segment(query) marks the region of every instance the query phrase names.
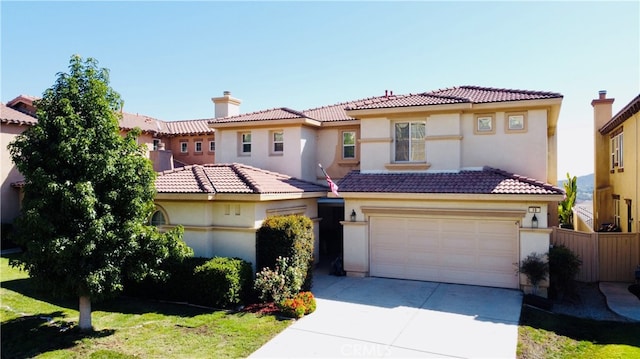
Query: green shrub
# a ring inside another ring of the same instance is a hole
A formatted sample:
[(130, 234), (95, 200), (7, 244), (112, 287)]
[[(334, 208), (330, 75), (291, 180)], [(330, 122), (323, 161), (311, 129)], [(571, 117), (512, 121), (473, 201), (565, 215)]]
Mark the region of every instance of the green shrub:
[(519, 270), (520, 272), (525, 274), (527, 278), (533, 287), (533, 294), (536, 294), (537, 289), (540, 282), (546, 278), (549, 271), (549, 267), (548, 263), (543, 259), (544, 255), (533, 252), (524, 259), (521, 263)]
[(129, 279), (125, 280), (124, 294), (135, 297), (160, 300), (164, 300), (195, 303), (193, 299), (199, 296), (200, 284), (196, 283), (194, 273), (195, 269), (205, 263), (210, 259), (199, 257), (193, 257), (178, 261), (173, 261), (162, 264), (162, 269), (169, 274), (165, 281), (148, 278), (140, 282), (136, 282)]
[(570, 249), (563, 245), (554, 245), (549, 252), (549, 270), (551, 285), (556, 294), (571, 292), (573, 289), (573, 282), (580, 268), (582, 261), (579, 256), (573, 253)]
[(274, 216), (266, 219), (261, 227), (257, 232), (256, 245), (256, 269), (260, 271), (265, 268), (275, 268), (277, 257), (291, 258), (291, 264), (301, 269), (304, 275), (303, 286), (303, 290), (310, 290), (312, 285), (314, 240), (313, 231), (313, 222), (308, 217), (297, 215), (291, 215), (287, 216)]
[(253, 284), (253, 273), (251, 263), (245, 261), (239, 258), (215, 257), (204, 264), (194, 269), (195, 281), (198, 285), (199, 290), (198, 301), (205, 305), (225, 308), (239, 304), (245, 301), (248, 296)]
[(286, 299), (291, 298), (300, 291), (303, 283), (304, 274), (300, 268), (291, 264), (292, 259), (284, 257), (278, 257), (274, 269), (267, 267), (258, 273), (255, 280), (254, 287), (260, 299), (264, 302), (268, 302), (272, 301), (278, 303)]

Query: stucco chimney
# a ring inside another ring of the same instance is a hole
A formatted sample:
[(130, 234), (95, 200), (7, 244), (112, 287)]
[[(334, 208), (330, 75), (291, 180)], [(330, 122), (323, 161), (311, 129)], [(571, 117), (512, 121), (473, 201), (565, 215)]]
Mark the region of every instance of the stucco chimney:
[(239, 105), (241, 104), (241, 100), (238, 99), (231, 96), (231, 91), (224, 91), (222, 97), (217, 97), (210, 99), (214, 102), (215, 110), (215, 118), (235, 116), (240, 114)]
[(609, 164), (610, 160), (609, 141), (608, 136), (601, 135), (599, 131), (612, 117), (612, 105), (615, 99), (606, 97), (606, 90), (600, 90), (597, 99), (592, 100), (591, 104), (593, 108), (594, 118), (594, 184), (595, 188), (594, 199), (594, 209), (593, 211), (595, 216), (594, 229), (597, 229), (599, 224), (598, 213), (599, 209), (596, 206), (597, 199), (595, 197), (599, 189), (605, 188), (609, 186)]
[(615, 99), (606, 97), (608, 91), (604, 90), (600, 90), (597, 99), (592, 100), (591, 104), (594, 109), (594, 122), (595, 130), (597, 131), (609, 121), (612, 117), (612, 105)]

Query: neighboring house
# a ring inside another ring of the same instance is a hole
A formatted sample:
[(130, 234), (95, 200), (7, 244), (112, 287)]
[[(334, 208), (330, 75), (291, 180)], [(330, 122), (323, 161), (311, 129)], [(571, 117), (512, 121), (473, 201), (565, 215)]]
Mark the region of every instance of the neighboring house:
[(312, 181), (325, 180), (317, 165), (322, 162), (333, 179), (338, 179), (341, 200), (320, 200), (318, 206), (321, 218), (325, 206), (337, 207), (340, 214), (331, 216), (329, 223), (341, 220), (355, 212), (354, 221), (342, 221), (343, 235), (338, 246), (344, 258), (344, 268), (349, 275), (390, 277), (516, 288), (525, 283), (515, 274), (520, 260), (532, 252), (544, 253), (548, 251), (550, 226), (557, 223), (557, 202), (563, 199), (563, 191), (553, 185), (557, 178), (557, 142), (556, 130), (562, 95), (556, 93), (463, 86), (418, 94), (381, 96), (303, 111), (279, 108), (211, 120), (211, 127), (215, 128), (220, 148), (216, 158), (222, 162), (240, 162), (288, 174)]
[[(213, 129), (209, 128), (207, 120), (196, 120), (168, 122), (142, 115), (122, 112), (120, 122), (121, 135), (125, 134), (135, 127), (140, 128), (142, 132), (138, 138), (138, 142), (147, 146), (149, 158), (153, 161), (155, 171), (168, 170), (188, 164), (206, 164), (215, 162), (215, 133)], [(24, 131), (29, 127), (37, 123), (36, 110), (33, 104), (35, 97), (21, 95), (5, 104), (1, 104), (0, 111), (0, 140), (2, 163), (0, 172), (1, 196), (1, 215), (0, 219), (2, 223), (12, 223), (20, 211), (19, 188), (22, 184), (23, 177), (12, 162), (7, 146), (16, 136)]]
[(256, 232), (268, 216), (296, 214), (307, 216), (313, 220), (314, 225), (316, 260), (319, 260), (319, 231), (317, 209), (317, 199), (326, 196), (327, 187), (281, 174), (241, 164), (226, 164), (194, 165), (160, 173), (156, 183), (157, 193), (156, 200), (157, 209), (152, 218), (152, 223), (161, 227), (169, 228), (181, 223), (185, 228), (184, 241), (193, 249), (197, 256), (209, 257), (218, 256), (238, 257), (255, 264)]
[(612, 114), (612, 104), (615, 99), (606, 97), (606, 91), (600, 91), (598, 99), (594, 99), (591, 103), (594, 109), (594, 141), (595, 187), (593, 199), (594, 230), (603, 231), (640, 232), (640, 203), (640, 149), (637, 144), (640, 139), (640, 94), (633, 99), (613, 117)]

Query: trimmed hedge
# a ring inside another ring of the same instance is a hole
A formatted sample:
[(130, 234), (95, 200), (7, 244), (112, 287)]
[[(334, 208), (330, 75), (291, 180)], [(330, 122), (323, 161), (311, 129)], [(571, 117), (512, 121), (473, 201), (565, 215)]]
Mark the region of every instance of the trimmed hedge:
[(197, 267), (194, 271), (196, 282), (202, 284), (198, 298), (206, 305), (226, 308), (241, 304), (249, 297), (253, 284), (253, 270), (250, 263), (238, 258), (216, 257), (202, 265)]
[(169, 278), (165, 281), (155, 281), (151, 279), (146, 279), (141, 282), (135, 282), (130, 280), (126, 282), (124, 294), (131, 296), (150, 299), (183, 302), (221, 308), (227, 308), (248, 302), (252, 295), (253, 279), (253, 271), (250, 263), (237, 258), (231, 258), (217, 257), (212, 259), (196, 257), (186, 259), (182, 262), (173, 262), (165, 268), (170, 274)]
[(313, 229), (313, 223), (310, 218), (299, 215), (290, 215), (286, 216), (275, 216), (267, 218), (257, 232), (256, 245), (256, 268), (259, 273), (265, 268), (275, 269), (278, 256), (292, 259), (291, 265), (300, 267), (305, 275), (302, 289), (306, 291), (310, 290), (312, 285), (314, 240)]

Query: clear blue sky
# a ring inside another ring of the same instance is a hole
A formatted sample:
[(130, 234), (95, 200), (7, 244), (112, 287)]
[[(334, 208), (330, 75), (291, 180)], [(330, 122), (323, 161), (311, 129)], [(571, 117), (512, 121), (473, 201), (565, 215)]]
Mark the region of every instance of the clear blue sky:
[(144, 114), (164, 120), (181, 120), (213, 117), (212, 98), (227, 90), (242, 101), (241, 112), (247, 112), (284, 106), (299, 110), (382, 94), (386, 88), (397, 93), (414, 93), (462, 85), (471, 85), (561, 92), (564, 97), (559, 123), (559, 175), (563, 178), (566, 171), (579, 176), (592, 172), (593, 133), (591, 101), (602, 88), (615, 98), (614, 114), (640, 92), (640, 2), (636, 2), (268, 2), (21, 2), (1, 1), (1, 100), (5, 103), (20, 94), (39, 96), (55, 82), (57, 72), (66, 71), (71, 54), (96, 58), (101, 66), (111, 70), (111, 85), (125, 99), (125, 111)]

